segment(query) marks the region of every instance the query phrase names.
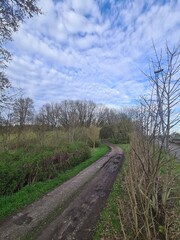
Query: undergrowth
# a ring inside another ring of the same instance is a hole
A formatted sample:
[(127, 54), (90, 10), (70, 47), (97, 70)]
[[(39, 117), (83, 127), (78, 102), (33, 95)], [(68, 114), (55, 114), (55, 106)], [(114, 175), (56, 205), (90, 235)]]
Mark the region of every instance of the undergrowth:
[(77, 143), (68, 144), (62, 147), (55, 147), (32, 145), (27, 145), (26, 147), (15, 150), (7, 151), (0, 154), (0, 195), (9, 195), (20, 190), (24, 186), (32, 184), (36, 182), (43, 181), (56, 177), (60, 172), (70, 169), (90, 157), (90, 150), (88, 146), (82, 143), (75, 142)]

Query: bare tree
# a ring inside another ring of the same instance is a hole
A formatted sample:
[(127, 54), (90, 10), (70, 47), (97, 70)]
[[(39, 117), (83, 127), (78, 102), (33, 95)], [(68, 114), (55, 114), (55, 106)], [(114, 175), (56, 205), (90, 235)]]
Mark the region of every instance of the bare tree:
[(103, 125), (107, 124), (107, 114), (108, 108), (105, 106), (101, 104), (97, 105), (95, 112), (95, 124), (100, 127), (105, 126)]
[(90, 101), (79, 101), (79, 100), (74, 102), (76, 110), (77, 110), (79, 125), (81, 126), (88, 127), (92, 125), (94, 123), (95, 119), (95, 110), (97, 106), (94, 102)]
[[(64, 129), (69, 135), (69, 141), (71, 142), (77, 139), (84, 138), (87, 134), (86, 129), (92, 126), (101, 127), (105, 125), (111, 126), (114, 130), (113, 132), (116, 138), (117, 135), (119, 139), (128, 139), (128, 135), (130, 131), (130, 119), (126, 114), (116, 110), (108, 108), (102, 105), (98, 105), (91, 101), (87, 101), (75, 100), (77, 101), (69, 100), (65, 100), (59, 103), (55, 103), (47, 104), (43, 105), (36, 117), (36, 126), (39, 127), (42, 125), (42, 129), (56, 129), (60, 127)], [(83, 130), (86, 134), (82, 134)], [(124, 133), (128, 131), (128, 134)]]
[(47, 126), (52, 127), (50, 128), (55, 128), (59, 126), (60, 126), (60, 115), (61, 117), (60, 109), (60, 105), (57, 103), (50, 103), (52, 104), (47, 104), (43, 105), (39, 112), (38, 116), (37, 116), (39, 120), (38, 119), (39, 123), (42, 122)]
[(3, 110), (1, 109), (6, 108), (9, 102), (9, 100), (8, 102), (9, 98), (7, 94), (7, 89), (11, 86), (9, 81), (8, 79), (3, 72), (0, 72), (0, 109)]
[(160, 54), (158, 54), (157, 50), (154, 45), (155, 58), (152, 62), (149, 76), (147, 75), (150, 80), (152, 85), (151, 102), (153, 101), (153, 104), (147, 104), (147, 100), (145, 105), (149, 105), (148, 107), (154, 108), (154, 112), (156, 110), (155, 116), (157, 117), (157, 121), (159, 128), (159, 133), (161, 134), (165, 149), (168, 150), (169, 146), (170, 130), (180, 122), (180, 113), (176, 111), (175, 107), (179, 105), (180, 99), (180, 73), (179, 75), (180, 67), (180, 41), (176, 46), (171, 49), (166, 43), (165, 53), (161, 50)]
[(60, 110), (60, 120), (61, 126), (65, 128), (65, 129), (69, 129), (74, 127), (78, 125), (78, 117), (76, 107), (73, 100), (65, 100), (61, 102), (59, 106)]
[(0, 107), (3, 106), (7, 99), (8, 98), (6, 94), (6, 89), (10, 87), (10, 83), (6, 76), (3, 70), (7, 67), (7, 63), (11, 60), (11, 55), (9, 51), (8, 50), (4, 48), (4, 44), (8, 41), (12, 41), (12, 33), (18, 30), (19, 26), (20, 23), (24, 21), (25, 17), (32, 17), (37, 14), (41, 13), (40, 9), (37, 6), (37, 1), (35, 0), (1, 0), (0, 3)]
[(21, 98), (17, 99), (13, 105), (13, 112), (11, 114), (13, 122), (18, 125), (22, 128), (25, 124), (29, 124), (33, 122), (32, 121), (34, 116), (34, 108), (33, 101), (32, 99), (28, 97), (29, 98)]
[(180, 100), (180, 80), (179, 76), (180, 64), (179, 60), (180, 50), (179, 44), (171, 50), (167, 45), (165, 52), (158, 53), (154, 46), (155, 58), (152, 62), (150, 70), (150, 74), (146, 74), (151, 83), (150, 96), (142, 97), (140, 103), (139, 110), (134, 121), (134, 129), (131, 142), (131, 147), (129, 157), (128, 168), (125, 174), (123, 185), (123, 189), (127, 196), (120, 202), (120, 207), (125, 213), (121, 212), (119, 215), (124, 235), (124, 239), (129, 239), (129, 236), (134, 239), (160, 239), (164, 240), (175, 239), (179, 239), (178, 226), (175, 213), (177, 204), (175, 199), (179, 197), (178, 193), (174, 189), (176, 185), (176, 179), (173, 170), (173, 162), (168, 153), (163, 151), (164, 145), (166, 150), (169, 150), (169, 143), (170, 131), (180, 120), (178, 113), (176, 114), (175, 108)]

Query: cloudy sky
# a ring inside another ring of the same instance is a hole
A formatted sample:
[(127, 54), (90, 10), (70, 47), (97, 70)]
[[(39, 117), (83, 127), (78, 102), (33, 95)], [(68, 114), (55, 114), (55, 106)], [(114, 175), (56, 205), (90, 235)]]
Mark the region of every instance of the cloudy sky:
[(13, 55), (13, 59), (10, 64), (7, 73), (13, 85), (24, 90), (24, 96), (31, 97), (34, 101), (37, 108), (48, 102), (56, 102), (67, 99), (71, 99), (92, 100), (97, 103), (101, 103), (111, 106), (117, 106), (122, 107), (134, 104), (140, 95), (145, 94), (147, 90), (147, 80), (141, 72), (141, 70), (146, 71), (149, 62), (153, 55), (152, 40), (154, 42), (158, 50), (164, 46), (166, 41), (172, 46), (177, 43), (180, 37), (180, 1), (146, 0), (118, 0), (42, 0), (38, 3), (44, 14), (27, 20), (13, 36), (14, 41), (8, 44), (8, 48)]

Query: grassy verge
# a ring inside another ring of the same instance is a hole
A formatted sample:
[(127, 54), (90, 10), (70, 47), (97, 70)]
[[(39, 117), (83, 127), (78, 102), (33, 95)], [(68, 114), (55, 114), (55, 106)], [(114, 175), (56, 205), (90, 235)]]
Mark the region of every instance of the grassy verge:
[[(113, 188), (108, 198), (106, 206), (103, 210), (101, 214), (100, 219), (96, 227), (96, 229), (93, 240), (106, 239), (115, 239), (115, 237), (118, 237), (120, 228), (120, 223), (119, 219), (118, 212), (119, 199), (121, 195), (121, 187), (122, 171), (120, 171), (114, 183)], [(128, 156), (129, 144), (121, 144), (120, 146), (123, 150), (125, 155), (125, 160)], [(123, 168), (126, 167), (126, 161), (123, 167)]]
[(5, 217), (13, 213), (19, 209), (31, 203), (36, 200), (49, 191), (74, 176), (97, 160), (102, 156), (108, 151), (108, 149), (105, 145), (101, 145), (100, 147), (91, 150), (91, 157), (85, 161), (81, 163), (75, 167), (60, 174), (55, 178), (51, 180), (44, 182), (38, 182), (34, 184), (26, 186), (19, 191), (9, 196), (1, 196), (0, 199), (0, 218), (1, 220)]

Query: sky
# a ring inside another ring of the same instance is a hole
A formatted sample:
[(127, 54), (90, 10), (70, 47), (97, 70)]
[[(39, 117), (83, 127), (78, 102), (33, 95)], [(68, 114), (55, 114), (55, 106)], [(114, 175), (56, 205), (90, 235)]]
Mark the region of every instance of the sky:
[(180, 1), (146, 0), (65, 0), (41, 0), (38, 4), (42, 10), (43, 14), (26, 20), (20, 27), (18, 31), (13, 34), (13, 41), (8, 43), (7, 47), (12, 54), (12, 59), (7, 70), (7, 74), (13, 86), (23, 89), (24, 96), (33, 98), (36, 108), (40, 108), (44, 103), (58, 102), (69, 99), (72, 100), (91, 100), (97, 103), (101, 103), (111, 107), (125, 107), (135, 105), (140, 95), (145, 95), (148, 91), (148, 82), (142, 71), (148, 71), (148, 66), (151, 59), (154, 55), (152, 45), (153, 41), (158, 51), (165, 46), (166, 40), (171, 47), (177, 43), (180, 38)]

